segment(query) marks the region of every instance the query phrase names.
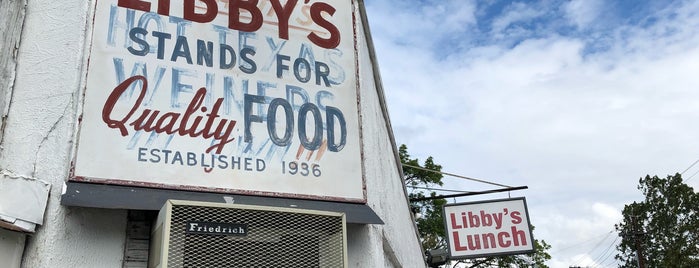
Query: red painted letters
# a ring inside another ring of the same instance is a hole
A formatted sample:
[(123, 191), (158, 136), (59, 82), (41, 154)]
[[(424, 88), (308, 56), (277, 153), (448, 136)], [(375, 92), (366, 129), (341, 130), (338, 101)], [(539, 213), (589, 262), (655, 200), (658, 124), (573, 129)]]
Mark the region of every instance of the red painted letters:
[[(314, 32), (312, 32), (307, 35), (308, 40), (321, 47), (329, 49), (335, 48), (339, 45), (341, 38), (340, 33), (336, 25), (324, 17), (324, 14), (331, 18), (335, 13), (336, 9), (328, 3), (320, 2), (315, 2), (309, 6), (302, 6), (302, 14), (309, 13), (311, 21), (328, 32), (329, 36), (324, 38)], [(259, 30), (264, 22), (264, 18), (261, 10), (257, 5), (260, 0), (228, 0), (228, 28), (241, 31), (252, 32)], [(190, 21), (202, 23), (207, 23), (213, 21), (218, 14), (219, 10), (218, 5), (216, 0), (198, 0), (206, 5), (205, 13), (195, 13), (196, 7), (195, 0), (184, 0), (183, 7), (183, 18)], [(283, 6), (279, 0), (269, 0), (277, 17), (278, 33), (279, 38), (289, 40), (289, 21), (292, 14), (297, 5), (298, 0), (288, 0)], [(140, 0), (118, 0), (118, 6), (147, 12), (151, 12), (151, 2)], [(166, 16), (170, 16), (170, 0), (158, 0), (157, 13)], [(241, 18), (241, 11), (250, 14), (251, 20), (244, 22)]]
[[(108, 127), (119, 129), (121, 136), (127, 136), (129, 132), (127, 125), (134, 131), (140, 131), (170, 134), (176, 134), (180, 136), (188, 136), (194, 138), (200, 137), (204, 139), (214, 138), (218, 142), (206, 149), (206, 154), (215, 149), (216, 154), (220, 154), (225, 145), (233, 141), (231, 136), (237, 121), (219, 118), (218, 112), (223, 102), (222, 98), (218, 98), (208, 114), (208, 108), (202, 105), (206, 95), (206, 88), (200, 88), (196, 93), (183, 114), (175, 112), (167, 112), (162, 115), (160, 110), (143, 109), (138, 117), (133, 119), (133, 115), (140, 109), (147, 87), (147, 79), (142, 76), (133, 76), (120, 83), (112, 92), (105, 102), (102, 113), (102, 118)], [(125, 90), (138, 80), (142, 82), (141, 91), (136, 101), (127, 114), (115, 120), (113, 113), (114, 107)], [(200, 122), (206, 118), (204, 126), (200, 129)], [(194, 116), (199, 112), (207, 114)], [(218, 125), (213, 128), (218, 118)]]
[(321, 47), (328, 48), (328, 49), (337, 47), (340, 42), (340, 35), (339, 31), (336, 26), (322, 17), (321, 12), (325, 12), (332, 16), (335, 12), (335, 8), (325, 3), (317, 2), (312, 4), (310, 12), (312, 20), (317, 24), (330, 32), (330, 37), (326, 39), (322, 38), (313, 32), (308, 35), (308, 39), (315, 44)]

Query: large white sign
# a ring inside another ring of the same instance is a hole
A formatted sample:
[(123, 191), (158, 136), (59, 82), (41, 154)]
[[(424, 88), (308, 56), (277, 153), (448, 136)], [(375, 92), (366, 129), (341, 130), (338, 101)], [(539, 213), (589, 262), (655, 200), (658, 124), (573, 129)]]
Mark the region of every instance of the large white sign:
[(534, 251), (533, 239), (525, 199), (521, 198), (513, 198), (514, 199), (492, 200), (468, 203), (452, 204), (444, 206), (444, 215), (449, 252), (452, 259), (462, 259), (501, 255), (529, 253)]
[(96, 4), (82, 114), (72, 180), (204, 191), (212, 191), (358, 202), (365, 202), (361, 154), (353, 5), (351, 0), (152, 0), (98, 0)]

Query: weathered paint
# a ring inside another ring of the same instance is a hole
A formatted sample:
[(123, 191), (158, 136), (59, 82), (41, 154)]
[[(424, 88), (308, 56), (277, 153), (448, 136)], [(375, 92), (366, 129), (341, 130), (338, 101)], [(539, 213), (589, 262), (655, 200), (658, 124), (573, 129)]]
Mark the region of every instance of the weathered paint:
[(21, 267), (121, 267), (126, 216), (125, 211), (93, 209), (67, 208), (60, 205), (60, 195), (69, 171), (80, 83), (84, 75), (82, 68), (84, 63), (83, 52), (89, 6), (89, 2), (77, 1), (27, 1), (26, 15), (17, 53), (17, 67), (4, 129), (0, 155), (0, 166), (18, 176), (46, 181), (51, 185), (43, 222), (31, 236), (27, 236), (26, 245)]
[(25, 234), (20, 232), (16, 232), (10, 231), (0, 228), (0, 260), (2, 260), (2, 267), (9, 268), (19, 268), (21, 263), (23, 250), (25, 245)]
[(0, 2), (0, 25), (4, 25), (0, 29), (0, 57), (0, 140), (2, 140), (5, 120), (9, 107), (10, 100), (12, 99), (12, 89), (15, 77), (16, 59), (16, 52), (18, 47), (24, 20), (26, 0), (13, 0), (11, 1), (4, 1)]
[[(276, 1), (245, 2), (203, 1), (189, 7), (186, 1), (171, 1), (152, 4), (145, 2), (107, 0), (96, 2), (84, 102), (74, 165), (74, 179), (87, 182), (146, 185), (150, 187), (254, 194), (355, 202), (365, 202), (364, 183), (361, 171), (361, 150), (357, 93), (356, 60), (352, 1), (286, 1), (283, 5)], [(228, 14), (237, 7), (242, 10), (240, 17)]]
[[(360, 96), (361, 102), (360, 108), (362, 115), (362, 135), (364, 150), (364, 170), (367, 181), (366, 185), (368, 205), (377, 213), (386, 224), (382, 226), (370, 225), (356, 230), (359, 235), (355, 240), (356, 244), (350, 243), (349, 247), (354, 250), (349, 250), (351, 267), (425, 267), (424, 256), (418, 239), (417, 232), (408, 204), (405, 188), (403, 183), (398, 155), (383, 94), (383, 90), (370, 36), (366, 22), (366, 12), (360, 12), (363, 4), (359, 4), (355, 14), (359, 17), (357, 26), (358, 32), (358, 61), (361, 92)], [(394, 252), (396, 257), (393, 261), (389, 257), (390, 251)], [(372, 257), (364, 258), (362, 254), (366, 254)]]
[(39, 225), (43, 223), (44, 212), (48, 200), (50, 184), (44, 181), (28, 177), (18, 176), (5, 170), (0, 170), (0, 221), (14, 225), (18, 231), (33, 232), (35, 225)]
[[(0, 164), (15, 174), (47, 181), (51, 186), (44, 222), (33, 235), (28, 237), (22, 267), (122, 267), (124, 250), (127, 213), (123, 210), (65, 207), (60, 205), (60, 197), (64, 182), (70, 175), (73, 148), (79, 116), (82, 90), (86, 73), (85, 45), (92, 19), (91, 8), (95, 2), (34, 0), (28, 2), (26, 21), (18, 56), (19, 65), (12, 101), (5, 127)], [(358, 8), (361, 4), (354, 3), (353, 14), (357, 19), (357, 39), (360, 92), (361, 129), (364, 163), (361, 168), (366, 175), (366, 202), (384, 221), (385, 225), (353, 225), (348, 227), (349, 267), (425, 267), (400, 175), (396, 151), (382, 97), (380, 80), (376, 79), (369, 42)]]
[[(48, 195), (48, 184), (38, 178), (16, 174), (6, 169), (4, 165), (0, 164), (0, 227), (27, 232), (33, 232), (36, 225), (42, 223)], [(0, 5), (0, 25), (4, 25), (0, 29), (0, 79), (0, 152), (4, 150), (2, 143), (4, 136), (7, 117), (12, 99), (17, 65), (17, 52), (24, 22), (26, 1), (2, 1)]]

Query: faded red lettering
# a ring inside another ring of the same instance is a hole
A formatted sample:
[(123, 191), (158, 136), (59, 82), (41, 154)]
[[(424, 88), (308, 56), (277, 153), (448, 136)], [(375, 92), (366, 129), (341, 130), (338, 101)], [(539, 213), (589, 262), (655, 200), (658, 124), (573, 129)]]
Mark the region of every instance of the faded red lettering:
[[(128, 132), (125, 126), (125, 121), (134, 114), (140, 104), (145, 96), (147, 85), (147, 79), (143, 76), (133, 76), (126, 80), (121, 83), (115, 88), (107, 99), (103, 108), (102, 114), (102, 118), (109, 128), (118, 128), (122, 136), (127, 136)], [(137, 81), (142, 81), (142, 86), (141, 91), (138, 98), (136, 102), (130, 111), (126, 114), (122, 120), (115, 120), (111, 119), (111, 114), (115, 105), (119, 98), (122, 94), (130, 85)]]
[[(220, 154), (223, 149), (226, 145), (234, 140), (231, 136), (237, 121), (220, 118), (218, 114), (223, 102), (223, 98), (218, 98), (211, 109), (211, 111), (203, 116), (198, 114), (192, 119), (191, 117), (198, 112), (206, 113), (208, 109), (202, 105), (206, 95), (206, 89), (202, 87), (196, 93), (183, 114), (172, 112), (168, 112), (158, 119), (161, 111), (148, 109), (144, 109), (139, 116), (128, 124), (135, 131), (140, 131), (171, 134), (176, 133), (181, 136), (188, 136), (193, 138), (200, 137), (206, 139), (213, 138), (218, 142), (207, 148), (205, 153), (209, 153), (215, 149), (216, 153)], [(147, 79), (142, 76), (132, 76), (116, 86), (105, 102), (102, 113), (102, 118), (109, 128), (114, 128), (119, 130), (122, 136), (126, 136), (129, 134), (126, 125), (139, 108), (145, 96), (147, 85)], [(141, 91), (137, 99), (127, 114), (120, 119), (114, 119), (112, 114), (115, 106), (123, 92), (137, 81), (142, 81)], [(202, 130), (196, 131), (203, 119), (207, 119)], [(218, 118), (218, 123), (214, 131), (213, 127)]]
[[(236, 30), (249, 32), (253, 32), (259, 29), (262, 25), (263, 21), (263, 17), (261, 11), (257, 7), (258, 0), (229, 0), (229, 21), (228, 28)], [(247, 23), (241, 22), (240, 9), (248, 11), (251, 15), (251, 21)]]
[(329, 49), (335, 48), (339, 45), (340, 41), (340, 33), (336, 26), (324, 18), (321, 14), (321, 12), (325, 12), (331, 16), (335, 13), (336, 9), (329, 4), (320, 2), (317, 2), (312, 4), (310, 9), (311, 19), (319, 26), (325, 29), (330, 33), (330, 37), (326, 39), (319, 36), (314, 32), (313, 32), (308, 35), (308, 39), (315, 44), (321, 47)]
[(184, 16), (183, 14), (184, 19), (196, 22), (204, 23), (213, 21), (217, 14), (218, 10), (218, 6), (215, 0), (199, 0), (206, 5), (206, 12), (202, 14), (195, 13), (195, 0), (185, 0), (184, 3)]
[(151, 4), (148, 2), (137, 0), (119, 0), (117, 4), (119, 7), (123, 7), (142, 11), (146, 12), (150, 12)]
[(310, 25), (312, 21), (310, 15), (310, 6), (306, 5), (304, 6), (302, 6), (301, 10), (304, 18), (303, 20), (297, 17), (296, 20), (296, 22), (300, 24), (305, 26)]
[(170, 10), (170, 0), (158, 0), (158, 8), (157, 13), (161, 15), (169, 16)]
[(278, 19), (278, 34), (280, 38), (288, 40), (289, 38), (289, 19), (292, 13), (297, 2), (297, 0), (288, 0), (284, 6), (282, 6), (279, 0), (270, 0), (270, 1)]
[[(301, 15), (295, 19), (301, 25), (307, 26), (312, 23), (325, 30), (328, 34), (321, 34), (311, 31), (307, 36), (308, 40), (319, 47), (330, 49), (338, 47), (341, 41), (340, 30), (327, 18), (333, 16), (336, 10), (331, 4), (321, 2), (301, 6)], [(223, 2), (222, 10), (227, 8), (228, 14), (228, 28), (239, 31), (252, 32), (259, 30), (262, 26), (265, 18), (258, 4), (259, 0), (229, 0)], [(219, 13), (218, 0), (183, 0), (183, 18), (189, 21), (201, 23), (212, 22)], [(281, 0), (269, 0), (272, 6), (266, 16), (272, 16), (273, 11), (277, 17), (278, 37), (289, 41), (289, 33), (290, 29), (289, 22), (299, 0), (287, 0), (283, 5)], [(145, 12), (151, 12), (152, 2), (141, 0), (118, 0), (118, 6)], [(171, 0), (158, 0), (156, 12), (161, 15), (170, 16), (171, 6)], [(205, 8), (196, 5), (197, 1), (205, 4)], [(197, 13), (197, 10), (204, 10), (204, 13)]]

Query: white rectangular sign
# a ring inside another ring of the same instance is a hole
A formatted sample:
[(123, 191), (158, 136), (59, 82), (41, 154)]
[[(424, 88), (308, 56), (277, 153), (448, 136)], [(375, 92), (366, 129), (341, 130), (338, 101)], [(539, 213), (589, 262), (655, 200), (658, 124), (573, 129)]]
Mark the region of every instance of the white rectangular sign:
[(360, 136), (353, 1), (247, 0), (97, 0), (96, 4), (83, 105), (72, 180), (101, 183), (137, 185), (152, 187), (358, 202), (365, 202)]
[(444, 205), (444, 215), (449, 252), (452, 259), (461, 259), (514, 254), (530, 253), (534, 251), (533, 239), (525, 199), (516, 198)]

